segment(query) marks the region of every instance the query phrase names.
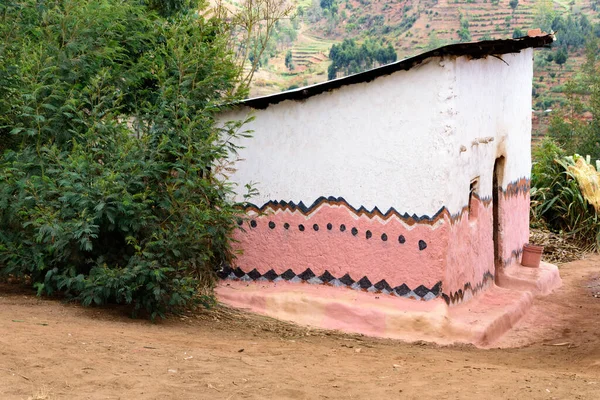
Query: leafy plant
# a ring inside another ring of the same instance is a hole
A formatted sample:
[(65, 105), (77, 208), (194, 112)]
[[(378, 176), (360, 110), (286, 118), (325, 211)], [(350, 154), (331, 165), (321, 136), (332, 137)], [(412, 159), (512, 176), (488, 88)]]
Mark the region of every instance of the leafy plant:
[(583, 196), (580, 186), (572, 169), (578, 156), (572, 157), (565, 156), (565, 152), (550, 139), (545, 139), (535, 151), (532, 171), (531, 192), (531, 220), (533, 226), (543, 226), (553, 231), (563, 233), (584, 244), (591, 246), (596, 250), (600, 250), (600, 219), (596, 210)]
[[(600, 125), (598, 121), (600, 117), (600, 71), (597, 66), (598, 42), (594, 40), (588, 43), (586, 51), (586, 60), (581, 69), (581, 73), (570, 79), (565, 84), (563, 89), (566, 99), (566, 106), (554, 114), (548, 129), (548, 135), (569, 153), (588, 154), (595, 159), (600, 159)], [(581, 117), (585, 110), (591, 112), (591, 118), (586, 120)], [(559, 53), (554, 56), (555, 61)]]
[(233, 257), (229, 240), (239, 215), (232, 198), (232, 186), (223, 177), (228, 167), (221, 162), (237, 151), (233, 139), (242, 134), (240, 122), (217, 128), (214, 117), (218, 105), (235, 99), (227, 96), (236, 85), (236, 65), (227, 47), (226, 28), (219, 18), (203, 18), (196, 8), (170, 8), (162, 15), (140, 2), (125, 2), (118, 0), (19, 0), (0, 4), (0, 139), (3, 147), (0, 162), (0, 275), (28, 276), (41, 295), (60, 291), (86, 305), (113, 302), (133, 305), (134, 312), (145, 311), (153, 318), (209, 301), (209, 297), (198, 296), (198, 289), (212, 287), (215, 269)]

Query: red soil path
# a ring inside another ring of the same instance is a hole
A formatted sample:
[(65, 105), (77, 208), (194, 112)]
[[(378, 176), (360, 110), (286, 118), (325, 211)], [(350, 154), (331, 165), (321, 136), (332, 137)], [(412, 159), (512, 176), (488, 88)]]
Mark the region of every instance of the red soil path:
[(311, 330), (260, 317), (221, 308), (153, 324), (143, 320), (130, 320), (122, 308), (84, 308), (47, 299), (38, 299), (14, 285), (0, 285), (0, 399), (352, 399), (384, 398), (489, 399), (600, 399), (600, 256), (561, 266), (564, 286), (553, 295), (536, 299), (534, 307), (513, 331), (507, 334), (497, 346), (522, 346), (517, 348), (481, 350), (468, 346), (440, 347), (424, 343), (410, 345), (399, 342)]

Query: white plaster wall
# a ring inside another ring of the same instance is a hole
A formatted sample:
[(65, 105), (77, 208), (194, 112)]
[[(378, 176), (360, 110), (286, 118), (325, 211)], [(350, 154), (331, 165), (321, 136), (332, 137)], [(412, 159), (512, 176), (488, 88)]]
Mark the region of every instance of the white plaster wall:
[(240, 153), (241, 161), (237, 163), (237, 170), (231, 178), (240, 185), (256, 181), (260, 195), (251, 201), (260, 206), (270, 200), (303, 201), (307, 206), (321, 196), (343, 197), (354, 207), (364, 206), (370, 210), (376, 206), (384, 213), (391, 207), (402, 213), (431, 216), (445, 204), (448, 189), (445, 184), (452, 172), (448, 170), (452, 158), (457, 156), (453, 146), (452, 127), (447, 124), (447, 114), (453, 100), (449, 91), (454, 69), (442, 68), (439, 59), (431, 59), (427, 63), (407, 71), (400, 71), (370, 82), (345, 86), (337, 90), (312, 97), (303, 102), (287, 101), (269, 107), (265, 110), (243, 109), (220, 116), (223, 120), (240, 119), (253, 112), (257, 118), (245, 127), (254, 130), (254, 136), (239, 143), (246, 147)]
[[(505, 166), (502, 187), (523, 177), (529, 178), (531, 169), (531, 96), (533, 73), (533, 49), (526, 49), (520, 53), (503, 55), (501, 60), (491, 56), (480, 60), (469, 60), (464, 57), (455, 60), (455, 79), (451, 86), (456, 100), (452, 112), (453, 116), (452, 121), (456, 133), (455, 137), (453, 167), (458, 173), (450, 175), (448, 185), (455, 189), (448, 193), (448, 207), (454, 209), (467, 204), (470, 180), (480, 176), (479, 191), (481, 196), (492, 197), (492, 188), (494, 163), (497, 157), (505, 156)], [(477, 139), (485, 139), (490, 137), (494, 138), (492, 142), (482, 143)], [(467, 149), (463, 152), (460, 151), (461, 146)], [(473, 145), (474, 140), (480, 143)]]
[[(244, 147), (231, 180), (239, 185), (239, 196), (245, 192), (243, 185), (254, 181), (260, 194), (250, 201), (260, 206), (270, 200), (303, 201), (307, 206), (321, 196), (343, 197), (354, 207), (364, 206), (369, 210), (376, 206), (384, 213), (393, 206), (398, 212), (430, 216), (445, 205), (452, 214), (458, 213), (468, 202), (470, 180), (480, 176), (479, 195), (491, 197), (493, 169), (495, 158), (505, 154), (506, 164), (503, 185), (530, 175), (531, 92), (533, 50), (527, 49), (520, 53), (501, 56), (504, 61), (491, 57), (473, 61), (465, 57), (441, 59), (435, 58), (409, 71), (402, 71), (365, 83), (351, 85), (298, 102), (286, 101), (261, 110), (244, 108), (221, 115), (221, 120), (243, 119), (252, 112), (256, 118), (244, 128), (254, 130), (254, 136), (239, 143)], [(472, 145), (473, 141), (493, 137), (491, 142)]]

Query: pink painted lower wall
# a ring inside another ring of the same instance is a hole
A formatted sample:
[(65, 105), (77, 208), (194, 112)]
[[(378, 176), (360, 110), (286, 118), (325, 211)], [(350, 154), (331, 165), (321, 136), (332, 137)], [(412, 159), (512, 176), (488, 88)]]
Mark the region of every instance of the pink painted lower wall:
[[(386, 219), (365, 213), (357, 216), (355, 211), (345, 205), (325, 202), (306, 214), (298, 210), (276, 210), (268, 207), (263, 215), (250, 216), (250, 221), (244, 223), (244, 232), (238, 232), (235, 237), (243, 253), (236, 261), (236, 265), (245, 272), (256, 271), (262, 275), (272, 271), (279, 276), (289, 270), (298, 275), (308, 270), (317, 277), (327, 273), (339, 279), (347, 274), (356, 283), (366, 277), (372, 286), (384, 280), (392, 289), (405, 284), (411, 291), (421, 286), (431, 289), (442, 280), (448, 243), (448, 225), (443, 217), (424, 223), (415, 223), (411, 226), (396, 216), (392, 216)], [(362, 288), (367, 289), (366, 283), (362, 282)]]
[(501, 257), (503, 261), (504, 267), (509, 267), (514, 264), (519, 264), (523, 247), (529, 240), (529, 223), (530, 203), (529, 180), (521, 179), (521, 180), (508, 186), (504, 191), (500, 203), (499, 217), (501, 230), (499, 234), (501, 247)]
[[(221, 277), (245, 281), (270, 282), (285, 281), (298, 284), (322, 284), (424, 300), (443, 297), (447, 304), (456, 304), (467, 300), (493, 284), (496, 275), (494, 257), (494, 215), (492, 201), (479, 199), (475, 196), (470, 207), (465, 207), (459, 215), (452, 216), (444, 209), (432, 217), (410, 217), (393, 211), (383, 214), (378, 210), (368, 211), (363, 208), (355, 209), (340, 198), (322, 198), (310, 207), (281, 202), (272, 202), (260, 208), (250, 207), (243, 229), (235, 234), (237, 248), (244, 252), (238, 257), (233, 267), (222, 271)], [(523, 179), (509, 185), (499, 193), (499, 223), (500, 257), (506, 267), (517, 262), (529, 233), (529, 180)]]
[[(449, 232), (449, 244), (447, 260), (447, 266), (443, 283), (443, 292), (447, 302), (454, 304), (464, 301), (492, 284), (497, 273), (494, 252), (494, 215), (492, 202), (476, 199), (476, 218), (464, 212), (451, 226)], [(528, 242), (529, 232), (529, 179), (523, 178), (509, 184), (498, 192), (498, 232), (500, 266), (505, 267), (519, 263), (523, 245)]]
[(449, 232), (449, 246), (447, 254), (445, 274), (443, 284), (443, 292), (447, 302), (454, 304), (467, 300), (471, 296), (476, 294), (493, 282), (494, 271), (493, 208), (491, 201), (483, 201), (479, 199), (474, 199), (471, 208), (476, 207), (476, 212), (472, 215), (468, 212), (463, 213), (451, 226)]

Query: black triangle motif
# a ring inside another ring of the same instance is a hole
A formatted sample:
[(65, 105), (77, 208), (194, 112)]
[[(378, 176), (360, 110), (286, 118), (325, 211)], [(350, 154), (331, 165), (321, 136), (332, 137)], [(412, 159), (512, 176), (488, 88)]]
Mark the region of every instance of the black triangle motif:
[(257, 271), (257, 269), (254, 269), (247, 274), (252, 280), (256, 280), (260, 278), (261, 276), (260, 272)]
[(270, 281), (272, 281), (276, 279), (279, 275), (272, 269), (268, 271), (262, 276), (262, 277)]
[(305, 281), (307, 281), (315, 277), (316, 275), (312, 272), (313, 271), (309, 268), (304, 271), (304, 272), (297, 276), (301, 279)]
[(391, 287), (385, 280), (382, 280), (380, 281), (374, 285), (375, 288), (380, 291), (387, 290), (388, 292), (392, 292), (393, 289)]
[(364, 277), (358, 281), (358, 284), (361, 288), (365, 290), (371, 287), (372, 285), (368, 278), (366, 276)]
[(281, 278), (285, 279), (284, 280), (288, 281), (294, 278), (297, 275), (290, 269), (289, 269), (282, 274), (281, 273)]
[(424, 286), (422, 285), (419, 286), (412, 291), (420, 297), (423, 297), (427, 295), (427, 292), (428, 294), (430, 290)]
[(221, 279), (225, 279), (230, 275), (233, 270), (229, 265), (225, 265), (222, 269), (217, 272), (217, 276)]
[(237, 267), (233, 272), (236, 277), (239, 278), (243, 277), (243, 276), (247, 274), (245, 272), (240, 269), (242, 268)]
[(403, 296), (405, 296), (411, 291), (406, 284), (403, 284), (395, 288), (394, 289), (397, 295), (405, 297)]
[(441, 293), (442, 289), (442, 283), (441, 281), (437, 283), (433, 286), (430, 291), (437, 297)]
[(335, 279), (336, 278), (327, 271), (327, 270), (318, 278), (325, 283), (329, 283), (331, 281)]
[(339, 281), (348, 286), (352, 286), (351, 285), (356, 282), (348, 275), (350, 274), (345, 274), (341, 279), (340, 277)]

